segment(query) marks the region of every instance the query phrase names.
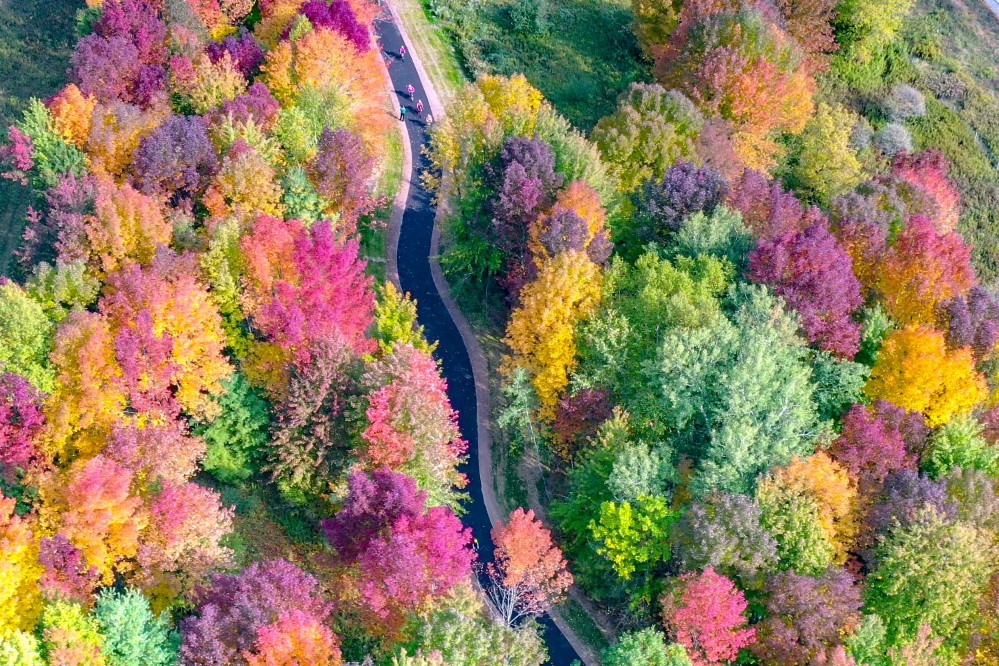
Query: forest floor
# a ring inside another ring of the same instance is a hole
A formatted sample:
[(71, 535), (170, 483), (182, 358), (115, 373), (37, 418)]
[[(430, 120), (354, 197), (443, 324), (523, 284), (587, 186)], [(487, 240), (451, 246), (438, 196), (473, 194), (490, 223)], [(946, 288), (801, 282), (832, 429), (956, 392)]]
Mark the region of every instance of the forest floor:
[[(31, 97), (45, 98), (57, 92), (66, 79), (69, 60), (75, 40), (74, 29), (76, 11), (84, 6), (82, 0), (0, 0), (0, 131), (0, 135), (6, 138), (6, 127), (17, 119)], [(31, 199), (27, 189), (7, 181), (0, 180), (0, 275), (6, 275), (10, 268), (11, 256), (20, 239), (24, 222), (24, 213)]]

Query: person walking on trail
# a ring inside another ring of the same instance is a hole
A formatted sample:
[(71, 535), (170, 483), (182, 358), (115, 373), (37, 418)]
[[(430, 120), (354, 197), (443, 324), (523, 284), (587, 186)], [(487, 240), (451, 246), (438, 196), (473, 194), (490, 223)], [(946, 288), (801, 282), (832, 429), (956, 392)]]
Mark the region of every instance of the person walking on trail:
[(410, 99), (413, 100), (415, 92), (415, 88), (412, 84), (408, 84), (406, 88), (407, 93)]
[(399, 52), (400, 60), (404, 61), (405, 59), (406, 51), (406, 47), (402, 44), (399, 49)]
[(399, 120), (401, 121), (405, 121), (405, 119), (407, 111), (407, 107), (403, 105), (403, 106), (400, 107), (400, 115)]
[(427, 126), (432, 125), (434, 121), (432, 114), (428, 113), (424, 121)]
[(424, 105), (422, 100), (418, 100), (416, 106), (417, 111), (419, 116), (422, 118)]

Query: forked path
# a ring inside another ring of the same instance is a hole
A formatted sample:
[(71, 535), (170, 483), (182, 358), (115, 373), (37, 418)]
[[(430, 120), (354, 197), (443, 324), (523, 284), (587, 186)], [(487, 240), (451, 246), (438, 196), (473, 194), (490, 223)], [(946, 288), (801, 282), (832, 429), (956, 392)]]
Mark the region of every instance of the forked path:
[[(465, 505), (466, 512), (461, 519), (472, 529), (479, 545), (479, 559), (484, 564), (492, 560), (493, 546), (490, 534), (491, 524), (484, 497), (479, 462), (479, 441), (478, 404), (475, 379), (469, 353), (464, 340), (434, 280), (433, 257), (437, 250), (434, 232), (435, 211), (429, 192), (420, 184), (419, 174), (429, 165), (421, 150), (426, 138), (426, 125), (416, 110), (416, 99), (428, 104), (428, 95), (410, 53), (404, 60), (397, 56), (403, 40), (394, 22), (387, 18), (376, 21), (375, 26), (381, 46), (390, 62), (388, 71), (400, 105), (408, 108), (405, 123), (412, 159), (411, 173), (407, 174), (410, 186), (402, 217), (397, 256), (398, 276), (401, 288), (416, 300), (419, 323), (424, 326), (427, 339), (439, 341), (436, 353), (447, 381), (449, 398), (459, 414), (459, 428), (468, 445), (468, 462), (460, 469), (469, 479), (467, 490), (470, 500)], [(541, 618), (550, 661), (555, 666), (568, 666), (578, 658), (576, 651), (547, 615)], [(411, 84), (415, 89), (415, 100), (411, 100), (405, 89)], [(488, 410), (487, 399), (481, 407)], [(492, 482), (487, 470), (486, 481)]]

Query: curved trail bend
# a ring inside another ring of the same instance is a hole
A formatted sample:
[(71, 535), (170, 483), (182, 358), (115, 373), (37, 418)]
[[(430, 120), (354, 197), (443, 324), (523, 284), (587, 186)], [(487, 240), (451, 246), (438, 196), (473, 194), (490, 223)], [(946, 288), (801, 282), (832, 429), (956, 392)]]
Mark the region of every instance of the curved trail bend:
[[(401, 288), (417, 301), (418, 322), (424, 326), (427, 339), (440, 341), (435, 354), (441, 363), (452, 405), (459, 413), (459, 428), (468, 445), (468, 461), (460, 469), (469, 478), (468, 495), (463, 522), (472, 529), (479, 546), (479, 560), (484, 564), (492, 560), (491, 522), (485, 501), (479, 464), (478, 404), (472, 363), (462, 335), (435, 283), (431, 261), (437, 250), (434, 231), (435, 209), (431, 202), (431, 196), (420, 183), (419, 173), (429, 165), (421, 150), (426, 138), (426, 125), (416, 112), (416, 103), (404, 92), (409, 84), (415, 87), (414, 99), (425, 101), (424, 115), (430, 111), (427, 92), (410, 52), (404, 60), (399, 59), (398, 52), (403, 40), (398, 28), (390, 18), (383, 17), (375, 21), (375, 30), (385, 55), (389, 60), (388, 72), (399, 104), (408, 107), (405, 124), (412, 157), (409, 192), (403, 213), (397, 255), (398, 276)], [(549, 663), (555, 666), (567, 666), (580, 657), (548, 615), (540, 618), (544, 631), (544, 638), (549, 651)], [(481, 406), (487, 419), (489, 406), (487, 399)]]

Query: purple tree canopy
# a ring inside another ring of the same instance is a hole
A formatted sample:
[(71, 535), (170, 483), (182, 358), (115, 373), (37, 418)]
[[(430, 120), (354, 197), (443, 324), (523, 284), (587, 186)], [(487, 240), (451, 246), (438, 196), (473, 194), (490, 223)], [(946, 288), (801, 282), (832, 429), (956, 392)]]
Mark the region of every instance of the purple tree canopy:
[(690, 506), (677, 524), (674, 531), (677, 554), (684, 571), (698, 571), (710, 567), (727, 576), (734, 578), (746, 589), (758, 588), (762, 582), (762, 576), (772, 570), (777, 562), (776, 541), (760, 524), (761, 509), (750, 497), (737, 494), (715, 493)]
[(860, 284), (853, 271), (851, 257), (823, 222), (814, 223), (800, 231), (788, 231), (779, 235), (761, 238), (749, 256), (748, 278), (755, 282), (765, 284), (789, 303), (799, 314), (802, 328), (809, 341), (824, 350), (852, 359), (858, 350), (860, 341), (860, 324), (853, 319), (853, 314), (863, 303)]
[(239, 573), (214, 575), (209, 585), (197, 590), (195, 595), (196, 613), (181, 622), (182, 644), (179, 652), (186, 666), (235, 666), (243, 663), (243, 652), (252, 648), (259, 628), (272, 623), (283, 613), (298, 610), (324, 622), (331, 610), (331, 605), (322, 598), (318, 580), (285, 560), (268, 560), (254, 563)]
[(588, 236), (588, 226), (585, 220), (572, 210), (558, 207), (547, 218), (547, 223), (539, 235), (539, 240), (544, 248), (551, 256), (567, 251), (584, 251)]
[(0, 473), (5, 465), (14, 468), (27, 468), (35, 459), (38, 453), (34, 443), (35, 438), (45, 421), (42, 409), (42, 395), (26, 378), (10, 372), (0, 374)]
[(256, 39), (245, 27), (241, 27), (238, 35), (228, 35), (222, 41), (209, 44), (206, 49), (209, 57), (214, 63), (222, 59), (225, 53), (229, 54), (232, 61), (240, 72), (248, 79), (256, 75), (264, 59), (264, 49)]
[(859, 478), (862, 491), (866, 494), (877, 492), (885, 478), (892, 472), (904, 469), (914, 469), (917, 461), (915, 456), (907, 451), (905, 438), (899, 429), (900, 423), (893, 423), (864, 405), (854, 404), (843, 417), (842, 433), (832, 444), (829, 452)]
[(76, 80), (81, 91), (102, 101), (118, 100), (132, 102), (132, 89), (138, 79), (142, 64), (139, 50), (128, 38), (120, 36), (107, 38), (95, 33), (87, 36), (78, 41), (71, 60), (72, 66), (72, 77)]
[(909, 452), (916, 456), (920, 456), (925, 448), (930, 431), (921, 413), (907, 410), (884, 400), (876, 400), (872, 405), (877, 418), (883, 422), (887, 427), (898, 431), (901, 435)]
[(85, 604), (92, 601), (91, 594), (100, 582), (100, 575), (96, 567), (87, 565), (80, 550), (71, 544), (63, 534), (56, 534), (55, 536), (41, 539), (38, 561), (44, 569), (39, 585), (45, 590), (46, 595), (67, 597)]
[(136, 151), (134, 160), (136, 186), (147, 194), (168, 196), (193, 196), (207, 185), (217, 169), (218, 159), (215, 149), (208, 135), (206, 122), (202, 117), (174, 115), (142, 139)]
[(563, 176), (555, 171), (555, 156), (550, 144), (540, 139), (529, 139), (522, 137), (512, 137), (506, 140), (494, 162), (486, 166), (485, 175), (487, 189), (495, 193), (487, 203), (487, 207), (493, 219), (490, 229), (492, 239), (503, 252), (507, 254), (510, 262), (520, 263), (526, 248), (528, 228), (538, 215), (553, 205), (556, 193), (564, 181)]
[(416, 481), (407, 475), (383, 468), (370, 473), (356, 472), (348, 478), (349, 493), (341, 509), (331, 518), (324, 521), (323, 526), (327, 539), (340, 558), (346, 561), (354, 561), (375, 538), (386, 533), (401, 516), (415, 518), (423, 514), (427, 494), (417, 488)]
[(212, 124), (225, 117), (231, 117), (234, 123), (241, 124), (252, 120), (257, 126), (266, 131), (271, 129), (277, 121), (280, 108), (280, 104), (273, 96), (267, 86), (258, 82), (252, 84), (245, 93), (225, 102), (210, 114)]
[(744, 222), (757, 238), (772, 237), (786, 233), (803, 229), (825, 217), (821, 210), (814, 206), (806, 206), (790, 191), (784, 189), (778, 180), (771, 181), (763, 174), (748, 168), (733, 186), (726, 200), (728, 205), (742, 213)]
[(953, 348), (970, 347), (979, 363), (991, 355), (999, 339), (999, 302), (994, 294), (981, 285), (975, 285), (966, 295), (956, 297), (946, 302), (943, 307), (944, 314), (948, 322), (947, 338), (949, 345)]
[(636, 232), (642, 241), (662, 241), (678, 230), (685, 219), (696, 212), (711, 213), (724, 198), (727, 190), (727, 183), (718, 171), (711, 167), (699, 167), (690, 161), (679, 161), (667, 170), (661, 182), (647, 182), (636, 198)]
[[(301, 12), (316, 29), (328, 29), (338, 32), (347, 37), (359, 52), (363, 52), (369, 47), (370, 37), (367, 27), (360, 23), (353, 9), (346, 0), (334, 0), (328, 4), (325, 0), (311, 0), (302, 7)], [(290, 26), (285, 35), (290, 31)]]
[(859, 540), (861, 556), (871, 569), (875, 564), (874, 545), (895, 528), (904, 528), (913, 523), (920, 511), (926, 507), (931, 507), (938, 513), (952, 520), (956, 516), (957, 506), (948, 496), (946, 480), (936, 481), (913, 470), (905, 469), (890, 473), (885, 480), (882, 492), (877, 501), (867, 514)]
[(796, 666), (807, 664), (825, 651), (827, 647), (841, 644), (843, 638), (857, 627), (861, 618), (861, 601), (860, 592), (851, 575), (843, 569), (831, 568), (817, 577), (796, 574), (791, 571), (782, 571), (766, 582), (766, 617), (757, 627), (757, 642), (751, 649), (765, 663), (777, 666)]
[(343, 129), (332, 130), (327, 127), (322, 130), (315, 157), (306, 165), (306, 171), (320, 195), (334, 203), (335, 211), (341, 214), (342, 225), (348, 225), (347, 233), (351, 233), (350, 227), (354, 225), (359, 217), (371, 211), (373, 204), (370, 188), (375, 162), (365, 149), (359, 134)]
[(102, 4), (100, 17), (93, 25), (94, 34), (108, 39), (119, 37), (125, 38), (136, 47), (142, 64), (164, 64), (167, 56), (167, 27), (151, 4), (142, 0), (110, 0)]

